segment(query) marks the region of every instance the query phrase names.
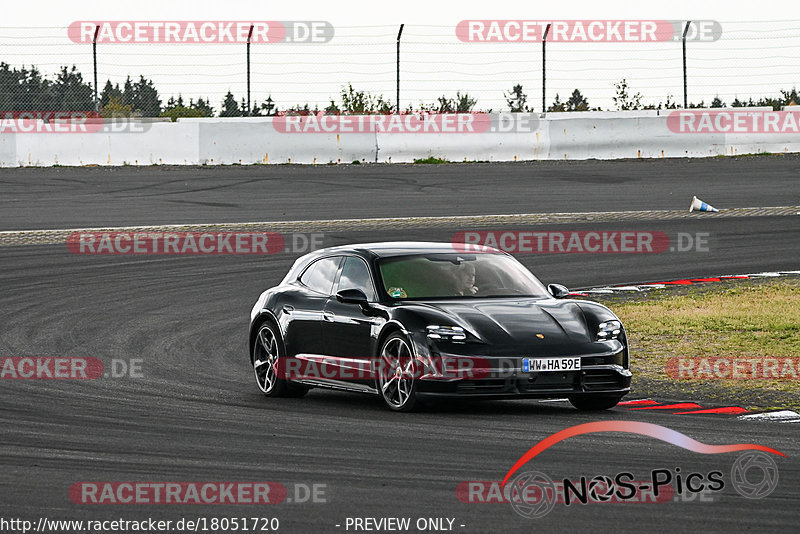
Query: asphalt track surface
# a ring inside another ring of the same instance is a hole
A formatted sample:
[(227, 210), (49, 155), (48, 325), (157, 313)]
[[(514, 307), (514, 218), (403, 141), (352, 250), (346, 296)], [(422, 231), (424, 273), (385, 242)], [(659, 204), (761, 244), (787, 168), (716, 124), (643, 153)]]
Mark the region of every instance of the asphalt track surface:
[(671, 160), (643, 160), (431, 165), (332, 165), (308, 166), (286, 165), (211, 167), (148, 167), (0, 169), (0, 229), (82, 228), (89, 226), (166, 224), (446, 215), (682, 209), (688, 209), (693, 194), (719, 208), (800, 205), (800, 190), (796, 181), (800, 173), (800, 156), (789, 155), (780, 157), (756, 157)]
[[(600, 414), (582, 414), (562, 404), (515, 401), (445, 404), (417, 414), (391, 414), (376, 397), (315, 390), (302, 399), (266, 399), (257, 394), (246, 353), (247, 314), (259, 292), (278, 281), (297, 254), (283, 253), (267, 257), (79, 256), (54, 246), (0, 247), (0, 356), (92, 356), (110, 366), (112, 359), (142, 359), (142, 376), (78, 381), (0, 381), (0, 482), (3, 517), (66, 519), (279, 517), (282, 532), (345, 532), (346, 517), (455, 517), (455, 532), (561, 531), (680, 532), (692, 530), (766, 532), (792, 529), (798, 522), (798, 424), (748, 422), (721, 415), (674, 416), (668, 413), (617, 408)], [(694, 194), (720, 207), (798, 205), (797, 158), (745, 158), (728, 160), (455, 166), (94, 169), (28, 169), (0, 172), (0, 229), (69, 228), (106, 225), (457, 214), (681, 208)], [(526, 520), (505, 504), (461, 503), (454, 490), (463, 481), (500, 480), (517, 459), (538, 441), (575, 424), (611, 420), (640, 421), (666, 426), (706, 444), (756, 443), (780, 450), (778, 488), (763, 500), (741, 498), (731, 487), (731, 466), (740, 453), (698, 454), (649, 437), (619, 432), (573, 437), (550, 448), (526, 466), (558, 480), (630, 471), (642, 481), (655, 469), (724, 473), (725, 488), (708, 502), (689, 497), (659, 504), (560, 504), (544, 518)], [(535, 230), (631, 229), (710, 234), (709, 251), (626, 255), (527, 255), (519, 257), (546, 282), (560, 281), (574, 287), (681, 277), (798, 269), (800, 217), (755, 217), (746, 219), (661, 221), (547, 226)], [(68, 487), (78, 481), (207, 481), (277, 481), (292, 489), (294, 484), (325, 484), (326, 502), (263, 506), (147, 505), (76, 505), (68, 498)], [(457, 228), (436, 230), (344, 232), (324, 236), (325, 244), (386, 239), (449, 239)]]

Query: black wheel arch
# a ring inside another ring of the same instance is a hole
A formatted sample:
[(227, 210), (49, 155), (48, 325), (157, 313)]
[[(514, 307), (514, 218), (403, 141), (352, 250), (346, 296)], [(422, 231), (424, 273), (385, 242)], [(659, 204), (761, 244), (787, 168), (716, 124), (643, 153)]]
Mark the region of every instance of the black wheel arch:
[(254, 353), (253, 354), (255, 338), (262, 325), (268, 322), (272, 323), (276, 330), (280, 342), (283, 343), (283, 333), (280, 328), (277, 320), (270, 310), (262, 310), (262, 312), (253, 320), (249, 335), (248, 350), (251, 364), (253, 363)]

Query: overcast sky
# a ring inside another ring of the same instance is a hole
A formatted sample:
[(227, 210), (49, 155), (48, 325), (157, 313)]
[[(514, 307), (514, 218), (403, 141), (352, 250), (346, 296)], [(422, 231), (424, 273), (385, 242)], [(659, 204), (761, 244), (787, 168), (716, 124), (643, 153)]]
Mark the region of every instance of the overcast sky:
[[(462, 91), (477, 98), (479, 109), (505, 108), (504, 92), (520, 82), (537, 112), (541, 109), (541, 43), (465, 43), (456, 38), (455, 27), (460, 21), (469, 19), (592, 20), (640, 19), (647, 20), (716, 20), (722, 24), (722, 37), (715, 42), (688, 42), (688, 81), (690, 102), (709, 101), (717, 94), (725, 101), (772, 95), (800, 84), (800, 5), (796, 2), (694, 1), (674, 0), (669, 2), (609, 1), (530, 2), (494, 0), (490, 2), (444, 2), (409, 0), (394, 2), (305, 1), (299, 2), (172, 0), (139, 0), (135, 2), (30, 0), (4, 3), (0, 31), (0, 60), (15, 66), (34, 64), (50, 76), (62, 65), (76, 64), (88, 81), (92, 78), (91, 44), (74, 44), (67, 36), (67, 27), (76, 20), (205, 20), (329, 21), (336, 30), (332, 42), (320, 44), (253, 44), (251, 95), (259, 102), (271, 95), (281, 108), (304, 103), (324, 107), (346, 82), (395, 102), (395, 41), (399, 24), (405, 23), (401, 52), (401, 103), (403, 108)], [(658, 103), (670, 95), (679, 102), (683, 100), (681, 42), (657, 43), (547, 43), (547, 105), (559, 94), (563, 101), (577, 87), (594, 107), (612, 108), (613, 83), (625, 77), (634, 92), (641, 92), (645, 103)], [(245, 45), (236, 44), (102, 44), (98, 46), (99, 86), (109, 79), (115, 84), (140, 74), (153, 80), (163, 100), (182, 92), (185, 98), (209, 97), (216, 110), (228, 89), (240, 100), (246, 93)]]

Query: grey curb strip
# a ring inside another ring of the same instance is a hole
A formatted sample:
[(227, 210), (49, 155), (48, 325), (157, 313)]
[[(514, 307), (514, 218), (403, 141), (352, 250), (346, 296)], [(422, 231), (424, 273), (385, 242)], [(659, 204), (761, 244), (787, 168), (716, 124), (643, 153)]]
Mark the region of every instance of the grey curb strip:
[(758, 413), (738, 416), (737, 419), (745, 421), (766, 421), (784, 423), (800, 423), (800, 414), (791, 410), (782, 410), (777, 411)]
[(768, 216), (791, 216), (800, 214), (800, 206), (784, 206), (780, 207), (756, 207), (721, 209), (717, 213), (701, 212), (689, 212), (685, 210), (661, 210), (561, 213), (548, 213), (430, 217), (411, 217), (288, 221), (228, 223), (182, 224), (66, 229), (0, 231), (0, 246), (37, 245), (61, 244), (66, 242), (69, 235), (76, 232), (195, 232), (199, 231), (242, 232), (320, 232), (386, 230), (429, 228), (483, 228), (501, 225), (550, 224), (626, 221), (655, 221), (697, 218), (709, 219)]

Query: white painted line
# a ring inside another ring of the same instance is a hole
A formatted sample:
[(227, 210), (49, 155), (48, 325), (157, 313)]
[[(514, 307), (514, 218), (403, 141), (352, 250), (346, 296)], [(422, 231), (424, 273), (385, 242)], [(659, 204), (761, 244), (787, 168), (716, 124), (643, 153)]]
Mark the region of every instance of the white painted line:
[[(285, 228), (344, 229), (378, 229), (387, 227), (416, 228), (440, 227), (444, 225), (457, 225), (516, 224), (528, 223), (539, 224), (550, 223), (557, 224), (573, 222), (577, 223), (592, 220), (599, 222), (631, 220), (661, 220), (684, 219), (688, 216), (685, 210), (602, 211), (598, 212), (566, 212), (515, 214), (443, 216), (422, 216), (379, 218), (234, 222), (162, 224), (109, 227), (91, 227), (87, 228), (12, 230), (0, 231), (0, 239), (13, 238), (40, 237), (53, 234), (60, 236), (78, 232), (132, 232), (201, 231), (208, 229), (230, 230), (243, 228), (272, 228), (275, 232)], [(797, 209), (799, 206), (779, 206), (777, 207), (757, 207), (722, 209), (715, 217), (738, 217), (761, 216), (769, 214), (785, 215)]]
[(566, 398), (561, 398), (559, 399), (544, 399), (539, 401), (539, 402), (544, 403), (565, 402), (569, 402), (570, 401)]
[(790, 410), (781, 410), (783, 411), (768, 412), (738, 416), (737, 418), (741, 420), (756, 420), (782, 422), (800, 422), (800, 414)]
[(637, 286), (617, 286), (612, 289), (619, 291), (641, 291), (641, 289)]
[(763, 272), (761, 273), (756, 273), (748, 274), (745, 276), (756, 277), (780, 277), (781, 275), (780, 273), (776, 272)]

